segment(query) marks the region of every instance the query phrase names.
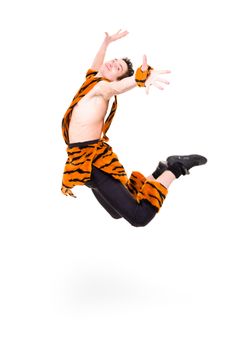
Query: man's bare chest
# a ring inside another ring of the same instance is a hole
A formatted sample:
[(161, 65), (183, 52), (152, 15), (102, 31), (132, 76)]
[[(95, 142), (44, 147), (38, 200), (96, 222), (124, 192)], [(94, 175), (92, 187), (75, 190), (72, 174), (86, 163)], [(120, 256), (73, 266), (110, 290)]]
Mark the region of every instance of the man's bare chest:
[(96, 121), (96, 122), (101, 120), (105, 117), (108, 107), (108, 103), (105, 99), (100, 96), (92, 96), (87, 94), (87, 95), (82, 98), (74, 107), (72, 113), (71, 119), (73, 119), (77, 122), (79, 122), (91, 120), (92, 122)]

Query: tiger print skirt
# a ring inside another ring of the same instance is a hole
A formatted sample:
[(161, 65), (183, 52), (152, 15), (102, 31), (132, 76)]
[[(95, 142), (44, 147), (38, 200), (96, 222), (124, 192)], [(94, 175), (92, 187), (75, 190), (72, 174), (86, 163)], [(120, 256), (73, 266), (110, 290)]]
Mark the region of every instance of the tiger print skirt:
[(67, 149), (68, 158), (65, 165), (62, 182), (62, 186), (61, 190), (63, 194), (76, 197), (71, 190), (75, 185), (83, 185), (91, 179), (92, 164), (99, 169), (109, 174), (114, 178), (121, 182), (128, 190), (139, 204), (142, 199), (149, 201), (156, 209), (158, 211), (162, 205), (168, 191), (163, 185), (156, 181), (149, 180), (139, 172), (135, 171), (132, 172), (130, 178), (128, 178), (124, 168), (120, 162), (116, 154), (112, 151), (112, 147), (101, 139), (102, 140), (95, 140), (74, 144), (70, 144)]

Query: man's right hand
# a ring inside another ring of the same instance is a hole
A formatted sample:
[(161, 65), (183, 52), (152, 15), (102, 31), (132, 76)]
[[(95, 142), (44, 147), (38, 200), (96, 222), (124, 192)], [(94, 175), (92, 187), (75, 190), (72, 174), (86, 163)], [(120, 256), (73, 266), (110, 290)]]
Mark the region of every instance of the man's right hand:
[(121, 28), (118, 32), (112, 35), (109, 35), (106, 31), (105, 33), (106, 37), (105, 38), (105, 42), (108, 44), (121, 38), (127, 35), (128, 33), (128, 31), (123, 31), (122, 33)]

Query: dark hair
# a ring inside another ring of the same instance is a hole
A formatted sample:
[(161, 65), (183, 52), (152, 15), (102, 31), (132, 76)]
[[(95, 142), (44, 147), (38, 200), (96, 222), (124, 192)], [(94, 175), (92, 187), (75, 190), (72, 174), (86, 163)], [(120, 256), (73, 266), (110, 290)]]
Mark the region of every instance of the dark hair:
[(122, 79), (133, 75), (134, 73), (134, 71), (132, 63), (129, 58), (126, 57), (121, 59), (124, 60), (127, 65), (128, 69), (127, 72), (122, 75), (123, 76), (118, 77), (117, 81), (118, 80), (121, 80)]

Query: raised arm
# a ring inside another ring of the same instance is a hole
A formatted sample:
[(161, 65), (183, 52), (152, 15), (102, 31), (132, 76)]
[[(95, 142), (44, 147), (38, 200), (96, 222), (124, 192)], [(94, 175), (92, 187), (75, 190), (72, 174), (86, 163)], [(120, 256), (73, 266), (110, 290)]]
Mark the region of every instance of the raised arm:
[(91, 69), (98, 71), (101, 65), (103, 64), (105, 56), (108, 46), (111, 42), (115, 41), (127, 35), (128, 33), (127, 31), (123, 31), (123, 33), (120, 29), (118, 32), (112, 35), (109, 35), (106, 31), (105, 34), (105, 38), (98, 51), (91, 66)]
[[(136, 78), (137, 70), (133, 76), (128, 77), (121, 80), (117, 81), (110, 82), (102, 81), (96, 85), (95, 90), (96, 94), (103, 95), (105, 99), (109, 100), (112, 96), (120, 94), (132, 89), (138, 85), (135, 78)], [(149, 87), (152, 85), (156, 87), (161, 90), (164, 89), (161, 83), (167, 84), (168, 86), (169, 82), (165, 79), (161, 78), (161, 74), (166, 74), (171, 72), (168, 70), (156, 70), (152, 69), (147, 79), (146, 80), (144, 85), (146, 89), (146, 93), (150, 92), (149, 91)], [(147, 71), (148, 67), (147, 58), (144, 54), (143, 59), (143, 63), (139, 69), (143, 72)]]

